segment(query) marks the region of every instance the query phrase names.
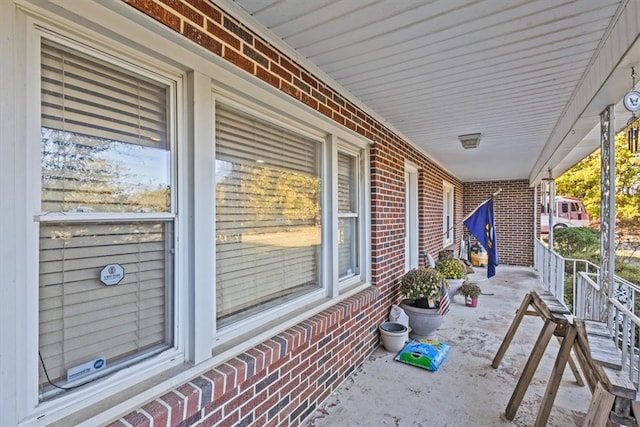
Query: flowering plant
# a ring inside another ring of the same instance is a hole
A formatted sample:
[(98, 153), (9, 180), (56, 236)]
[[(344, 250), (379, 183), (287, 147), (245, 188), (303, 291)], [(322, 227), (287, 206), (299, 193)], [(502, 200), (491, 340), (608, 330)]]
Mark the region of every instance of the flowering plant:
[(466, 297), (477, 298), (481, 293), (481, 288), (476, 284), (469, 282), (465, 281), (459, 289), (458, 292)]
[(443, 260), (438, 261), (435, 265), (435, 269), (439, 271), (445, 278), (450, 279), (463, 279), (466, 273), (466, 268), (460, 260), (453, 258), (448, 258)]
[(426, 299), (437, 299), (441, 292), (443, 285), (448, 286), (443, 275), (435, 269), (423, 267), (419, 267), (411, 270), (403, 275), (401, 279), (401, 292), (406, 298), (411, 300)]

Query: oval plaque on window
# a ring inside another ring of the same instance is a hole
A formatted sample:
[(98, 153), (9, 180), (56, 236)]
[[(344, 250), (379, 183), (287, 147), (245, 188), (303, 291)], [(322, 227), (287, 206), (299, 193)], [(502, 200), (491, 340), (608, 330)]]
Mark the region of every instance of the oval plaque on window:
[(121, 282), (125, 275), (125, 271), (122, 265), (118, 264), (108, 264), (101, 270), (100, 275), (100, 280), (104, 285), (108, 286), (112, 286), (117, 285)]

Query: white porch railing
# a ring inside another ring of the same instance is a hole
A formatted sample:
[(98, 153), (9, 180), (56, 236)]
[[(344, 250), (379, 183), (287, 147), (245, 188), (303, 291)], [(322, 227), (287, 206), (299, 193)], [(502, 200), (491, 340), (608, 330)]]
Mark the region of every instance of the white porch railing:
[(614, 295), (605, 302), (605, 295), (600, 291), (599, 276), (599, 266), (585, 260), (564, 258), (537, 239), (535, 250), (536, 269), (539, 273), (545, 290), (550, 292), (567, 306), (575, 316), (586, 319), (606, 322), (612, 337), (622, 351), (622, 366), (626, 367), (630, 379), (636, 385), (636, 389), (640, 391), (640, 317), (636, 316), (637, 311), (636, 307), (640, 304), (640, 286), (614, 275)]

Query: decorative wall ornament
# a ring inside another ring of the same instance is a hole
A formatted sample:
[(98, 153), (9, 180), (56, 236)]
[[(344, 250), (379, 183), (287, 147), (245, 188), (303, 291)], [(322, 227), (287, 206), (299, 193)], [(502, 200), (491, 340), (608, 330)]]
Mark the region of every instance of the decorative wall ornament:
[(628, 120), (626, 128), (627, 132), (628, 149), (634, 153), (638, 152), (639, 144), (638, 145), (640, 125), (640, 117), (636, 116), (636, 112), (640, 111), (640, 92), (635, 90), (635, 83), (636, 73), (633, 67), (631, 69), (632, 85), (631, 89), (624, 97), (623, 102), (626, 109), (632, 113), (632, 117)]

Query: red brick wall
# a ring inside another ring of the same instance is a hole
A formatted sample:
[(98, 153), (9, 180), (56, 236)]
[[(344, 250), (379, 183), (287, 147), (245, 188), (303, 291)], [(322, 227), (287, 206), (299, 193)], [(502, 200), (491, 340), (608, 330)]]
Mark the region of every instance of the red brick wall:
[(454, 219), (453, 223), (454, 243), (445, 249), (454, 249), (456, 254), (463, 234), (462, 220), (464, 216), (463, 211), (463, 187), (462, 183), (444, 171), (428, 159), (422, 158), (423, 169), (420, 175), (419, 185), (421, 194), (419, 205), (421, 219), (420, 226), (421, 232), (420, 247), (431, 254), (437, 259), (438, 252), (443, 249), (444, 232), (443, 227), (443, 183), (446, 182), (454, 186)]
[(534, 188), (529, 186), (527, 180), (516, 180), (514, 181), (494, 181), (472, 182), (464, 184), (464, 211), (466, 215), (497, 191), (503, 189), (494, 199), (494, 215), (499, 263), (506, 265), (533, 266), (534, 230), (534, 221), (537, 217), (534, 211)]
[(397, 279), (404, 273), (405, 263), (405, 224), (404, 181), (405, 161), (409, 161), (418, 167), (419, 252), (428, 252), (435, 256), (443, 247), (443, 181), (454, 185), (454, 207), (456, 244), (451, 247), (457, 248), (462, 235), (462, 183), (444, 171), (410, 145), (393, 135), (387, 139), (374, 144), (371, 149), (372, 255), (373, 280), (381, 289), (381, 293), (392, 292), (391, 300), (396, 301), (400, 296), (397, 291)]
[(356, 296), (352, 297), (212, 369), (152, 401), (110, 424), (109, 427), (142, 426), (163, 426), (185, 425), (219, 426), (291, 426), (300, 424), (378, 345), (377, 326), (380, 314), (376, 288), (372, 287)]

